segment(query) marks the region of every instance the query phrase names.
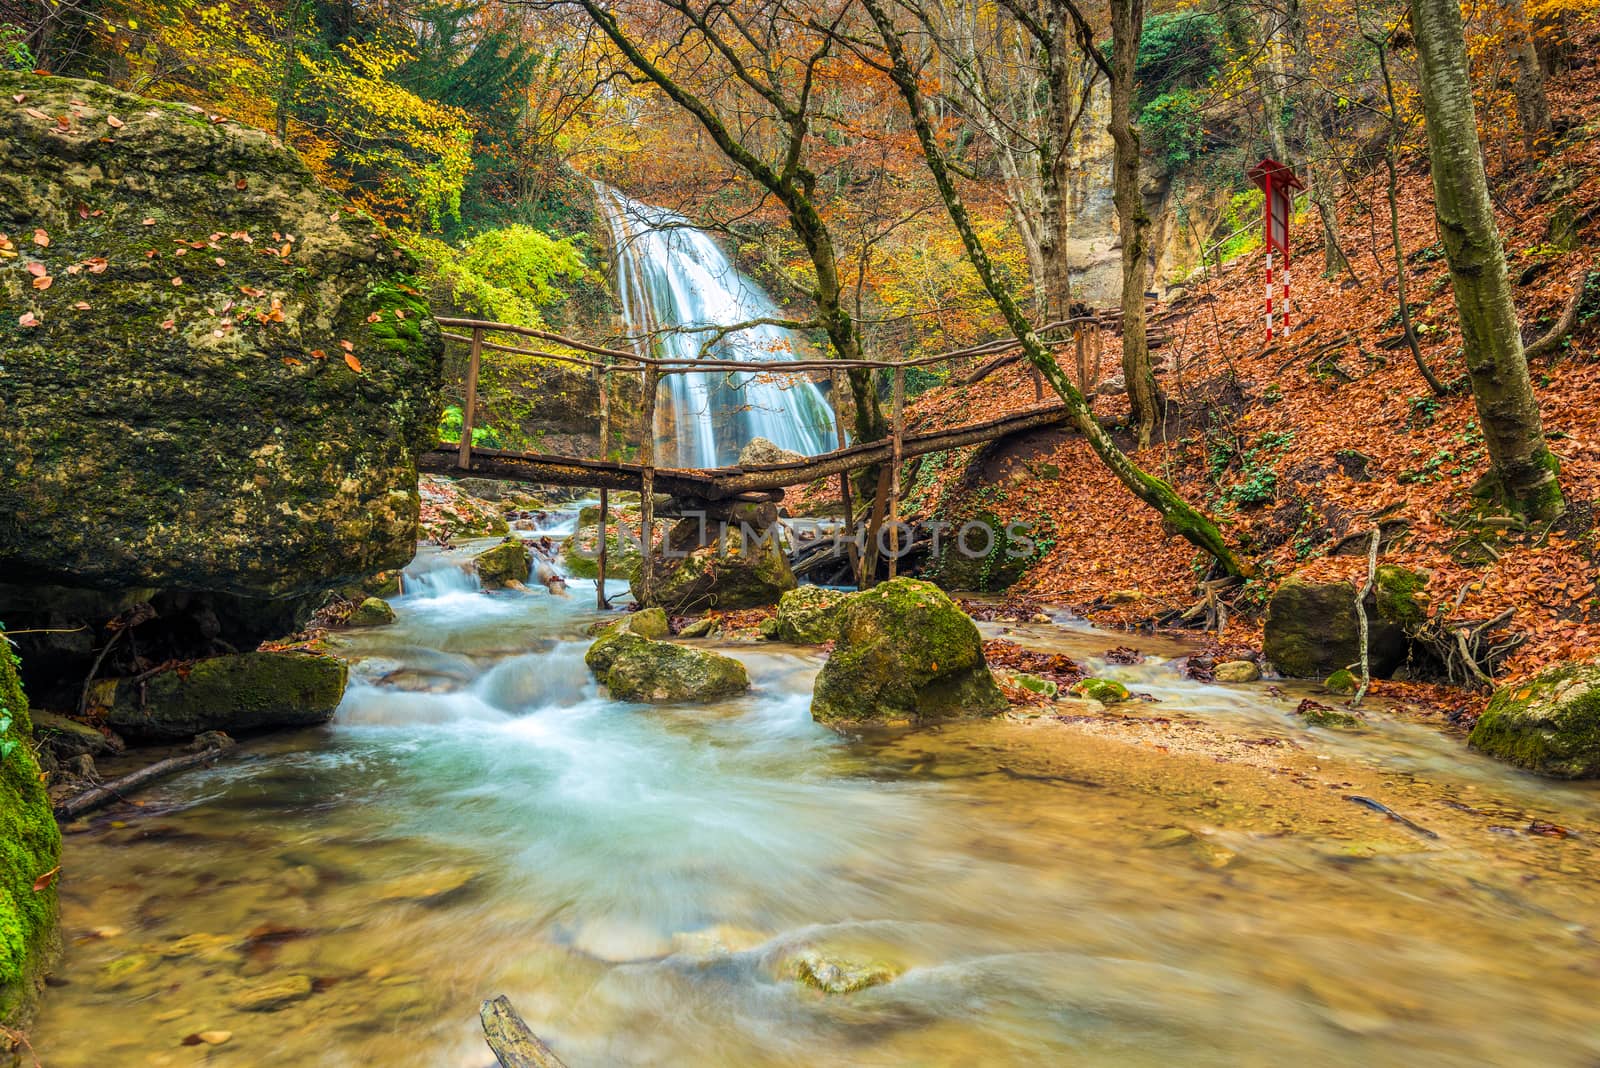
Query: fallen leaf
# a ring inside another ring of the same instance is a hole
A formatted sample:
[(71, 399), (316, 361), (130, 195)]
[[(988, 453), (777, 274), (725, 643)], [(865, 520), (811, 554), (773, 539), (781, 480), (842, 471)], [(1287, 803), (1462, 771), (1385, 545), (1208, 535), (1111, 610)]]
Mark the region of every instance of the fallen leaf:
[(226, 260), (221, 257), (217, 257), (213, 260), (218, 267), (226, 267)]
[(30, 275), (36, 278), (48, 274), (48, 269), (44, 263), (37, 261), (32, 261), (27, 266), (27, 270)]
[(183, 284), (183, 280), (180, 276), (176, 276), (171, 279), (171, 284), (175, 287), (181, 287)]
[(59, 864), (49, 871), (39, 876), (32, 885), (33, 892), (40, 892), (48, 888), (55, 880), (61, 869)]
[(85, 220), (89, 219), (90, 213), (86, 204), (80, 203), (77, 207), (77, 212), (80, 219)]
[(358, 374), (363, 372), (363, 366), (354, 354), (347, 352), (344, 356), (344, 361), (351, 370)]
[(33, 279), (32, 285), (35, 289), (43, 291), (50, 288), (54, 280), (52, 276), (47, 275), (43, 275)]
[(49, 235), (43, 228), (38, 228), (34, 230), (33, 241), (36, 246), (43, 247), (48, 247), (51, 242)]
[(398, 320), (404, 320), (406, 317), (406, 312), (402, 309), (395, 309), (394, 314)]
[(321, 349), (314, 349), (309, 353), (313, 358), (321, 360), (327, 358), (327, 355), (325, 351)]
[(175, 330), (175, 322), (172, 318), (164, 321), (160, 325), (160, 329), (171, 332)]
[(148, 217), (142, 220), (142, 225), (147, 226), (152, 226), (156, 224), (156, 219)]
[(366, 319), (367, 323), (376, 323), (380, 321), (382, 317), (379, 312), (373, 312), (368, 315)]
[(340, 340), (340, 346), (348, 353), (353, 352), (354, 346), (352, 342), (348, 340)]
[(293, 357), (286, 356), (281, 359), (285, 365), (292, 367), (297, 367), (303, 365), (301, 361)]
[(48, 121), (50, 117), (46, 113), (34, 108), (25, 108), (25, 114), (36, 119)]
[(19, 326), (30, 328), (39, 325), (39, 321), (33, 312), (23, 313), (18, 319)]
[(74, 303), (73, 307), (77, 310), (83, 311), (84, 310), (91, 310), (91, 304), (85, 301), (79, 301)]
[(107, 259), (100, 257), (92, 257), (85, 261), (91, 273), (96, 275), (104, 273), (109, 264)]
[(264, 291), (247, 285), (242, 285), (238, 287), (241, 293), (249, 297), (258, 298), (265, 295)]
[(122, 129), (125, 125), (124, 121), (114, 115), (108, 115), (105, 123), (115, 129)]
[(27, 98), (26, 94), (22, 93), (16, 93), (12, 98), (15, 103), (22, 104)]

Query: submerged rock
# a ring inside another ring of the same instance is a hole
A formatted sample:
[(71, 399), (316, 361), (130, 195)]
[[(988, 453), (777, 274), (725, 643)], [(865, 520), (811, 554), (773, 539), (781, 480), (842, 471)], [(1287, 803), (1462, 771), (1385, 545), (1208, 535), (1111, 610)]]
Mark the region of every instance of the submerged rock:
[[(1296, 575), (1287, 577), (1272, 595), (1265, 624), (1264, 655), (1282, 675), (1299, 678), (1320, 678), (1359, 661), (1359, 623), (1354, 606), (1356, 588), (1344, 581), (1322, 582)], [(1367, 600), (1369, 663), (1374, 676), (1387, 677), (1405, 662), (1410, 648), (1410, 635), (1427, 617), (1418, 595), (1427, 582), (1420, 574), (1391, 564), (1378, 567), (1374, 592)]]
[(231, 1000), (232, 1007), (239, 1011), (256, 1012), (274, 1012), (310, 997), (314, 988), (311, 978), (303, 974), (292, 974), (244, 989), (236, 993)]
[(57, 891), (53, 879), (36, 891), (34, 883), (59, 866), (60, 833), (34, 759), (29, 708), (18, 678), (16, 661), (7, 641), (0, 636), (0, 720), (6, 721), (0, 732), (0, 862), (0, 1026), (19, 1027), (27, 1024), (45, 972), (60, 945), (56, 930)]
[(1234, 660), (1217, 663), (1213, 670), (1214, 681), (1225, 684), (1242, 684), (1258, 681), (1261, 677), (1261, 671), (1257, 664), (1249, 660)]
[(830, 956), (815, 950), (805, 950), (785, 962), (783, 967), (784, 971), (806, 985), (829, 994), (843, 994), (852, 993), (890, 982), (899, 974), (892, 966), (878, 961), (862, 961)]
[(1122, 683), (1112, 680), (1091, 677), (1082, 679), (1073, 685), (1071, 692), (1075, 695), (1107, 705), (1118, 703), (1128, 700), (1130, 695), (1126, 687)]
[(784, 593), (779, 601), (773, 635), (774, 639), (799, 644), (821, 644), (834, 639), (838, 626), (839, 609), (849, 594), (844, 591), (833, 590), (813, 585), (805, 585)]
[(476, 555), (471, 563), (485, 589), (501, 588), (512, 582), (526, 583), (530, 577), (532, 568), (530, 552), (525, 542), (514, 536), (509, 536), (495, 546)]
[(997, 714), (1007, 705), (988, 668), (977, 627), (942, 591), (932, 584), (907, 578), (898, 578), (849, 596), (840, 607), (835, 649), (816, 680), (811, 709), (814, 719), (829, 725), (881, 724)]
[(1524, 681), (1499, 687), (1469, 736), (1469, 744), (1478, 750), (1540, 774), (1563, 778), (1600, 778), (1600, 661), (1561, 664)]
[(242, 731), (323, 724), (332, 718), (342, 696), (347, 678), (346, 664), (336, 657), (316, 653), (259, 651), (200, 660), (184, 668), (165, 671), (139, 682), (119, 680), (106, 720), (114, 728), (129, 735), (161, 739), (186, 739), (205, 730)]

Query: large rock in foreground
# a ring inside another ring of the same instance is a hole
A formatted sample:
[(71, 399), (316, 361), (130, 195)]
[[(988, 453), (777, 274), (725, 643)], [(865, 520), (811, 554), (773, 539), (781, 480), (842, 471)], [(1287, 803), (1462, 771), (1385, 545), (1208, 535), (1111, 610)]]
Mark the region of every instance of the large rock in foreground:
[(29, 707), (20, 685), (15, 658), (5, 638), (0, 638), (0, 718), (6, 721), (0, 739), (0, 823), (0, 1026), (16, 1029), (25, 1026), (48, 965), (57, 947), (56, 922), (57, 892), (53, 881), (35, 891), (35, 883), (59, 864), (60, 834), (33, 755)]
[(0, 454), (0, 571), (8, 581), (113, 588), (187, 589), (267, 598), (295, 595), (405, 564), (414, 552), (418, 512), (415, 459), (436, 437), (442, 341), (421, 297), (408, 283), (409, 260), (365, 218), (340, 209), (299, 158), (266, 133), (86, 81), (0, 72), (0, 228), (12, 246), (0, 255), (0, 351)]
[(333, 717), (347, 682), (347, 664), (334, 656), (296, 652), (254, 652), (200, 660), (186, 668), (169, 670), (138, 683), (128, 679), (117, 683), (106, 721), (115, 729), (130, 736), (158, 739), (186, 739), (206, 730), (241, 731), (320, 725)]
[(986, 664), (977, 627), (943, 592), (930, 583), (901, 577), (849, 596), (840, 608), (835, 648), (816, 681), (811, 711), (815, 719), (829, 725), (918, 723), (922, 721), (996, 714), (1007, 705)]
[(1528, 680), (1498, 688), (1470, 735), (1470, 746), (1540, 774), (1564, 778), (1600, 778), (1600, 661), (1588, 663), (1569, 663), (1552, 668)]
[[(1269, 604), (1264, 634), (1264, 655), (1282, 676), (1320, 679), (1359, 661), (1359, 624), (1355, 609), (1355, 587), (1344, 581), (1320, 582), (1292, 574), (1279, 585)], [(1375, 590), (1365, 604), (1369, 627), (1369, 663), (1373, 674), (1385, 678), (1406, 661), (1410, 648), (1410, 635), (1427, 617), (1417, 595), (1427, 581), (1415, 572), (1386, 564), (1377, 569)]]

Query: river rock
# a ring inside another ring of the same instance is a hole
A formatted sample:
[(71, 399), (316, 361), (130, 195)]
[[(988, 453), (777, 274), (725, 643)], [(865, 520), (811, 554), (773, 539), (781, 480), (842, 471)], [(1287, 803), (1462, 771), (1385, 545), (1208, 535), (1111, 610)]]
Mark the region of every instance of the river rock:
[[(1316, 581), (1295, 573), (1282, 581), (1269, 602), (1264, 638), (1264, 655), (1282, 676), (1319, 679), (1359, 661), (1359, 624), (1354, 604), (1356, 588), (1346, 581)], [(1369, 661), (1373, 676), (1387, 677), (1407, 660), (1411, 634), (1427, 617), (1418, 595), (1427, 581), (1420, 574), (1394, 565), (1379, 566), (1374, 591), (1366, 603), (1369, 627)]]
[[(574, 533), (562, 541), (559, 556), (562, 568), (568, 576), (590, 579), (598, 578), (599, 522), (597, 505), (581, 509)], [(613, 508), (607, 521), (607, 579), (632, 580), (642, 557), (637, 518), (628, 523), (626, 533), (619, 529), (617, 509)]]
[(764, 437), (755, 437), (748, 442), (740, 452), (737, 462), (739, 466), (790, 463), (803, 461), (807, 458), (801, 453), (785, 449)]
[(1222, 661), (1214, 666), (1213, 673), (1214, 681), (1225, 684), (1242, 684), (1258, 681), (1261, 677), (1260, 667), (1251, 660), (1241, 660)]
[(618, 636), (608, 645), (605, 655), (609, 665), (601, 677), (614, 699), (627, 701), (660, 702), (700, 701), (737, 694), (749, 689), (750, 683), (746, 670), (740, 661), (712, 651), (647, 639), (631, 633)]
[(646, 639), (659, 639), (667, 636), (670, 628), (665, 610), (658, 608), (649, 608), (630, 613), (621, 619), (602, 626), (596, 633), (596, 638), (585, 655), (585, 664), (598, 675), (604, 675), (610, 668), (620, 638), (627, 634)]
[(689, 639), (711, 637), (721, 632), (721, 625), (715, 618), (707, 616), (701, 618), (683, 626), (680, 630), (679, 637)]
[(1130, 694), (1125, 685), (1114, 680), (1090, 677), (1082, 679), (1074, 684), (1071, 691), (1074, 695), (1098, 702), (1103, 705), (1109, 705), (1129, 700)]
[(829, 994), (843, 994), (852, 993), (892, 981), (898, 973), (891, 965), (875, 961), (864, 961), (831, 956), (815, 950), (805, 950), (786, 961), (783, 967), (784, 971), (808, 986)]
[(235, 1010), (251, 1012), (275, 1012), (310, 997), (313, 992), (313, 982), (309, 976), (302, 974), (292, 974), (246, 988), (236, 993), (230, 1001)]
[(0, 710), (0, 718), (9, 720), (0, 736), (6, 752), (0, 760), (0, 1026), (15, 1027), (26, 1023), (42, 984), (44, 973), (60, 946), (56, 928), (57, 891), (53, 881), (36, 892), (34, 882), (59, 865), (60, 835), (33, 753), (29, 706), (18, 679), (17, 664), (8, 642), (0, 637)]
[(800, 644), (821, 644), (833, 640), (837, 632), (840, 607), (848, 596), (847, 592), (828, 589), (813, 585), (805, 585), (784, 593), (779, 600), (773, 637), (778, 640)]
[(526, 583), (531, 575), (531, 556), (526, 543), (516, 536), (509, 536), (493, 547), (478, 554), (473, 558), (472, 565), (485, 589), (501, 588), (511, 582)]
[(352, 627), (368, 627), (386, 625), (394, 622), (396, 617), (393, 608), (384, 600), (378, 597), (368, 597), (361, 601), (346, 621), (346, 625)]
[(999, 714), (1007, 704), (989, 671), (976, 625), (936, 585), (907, 578), (897, 578), (851, 595), (841, 604), (835, 648), (816, 680), (811, 709), (814, 719), (829, 725), (877, 724)]
[[(738, 527), (730, 528), (720, 544), (712, 527), (711, 544), (700, 545), (701, 525), (697, 519), (684, 519), (670, 531), (666, 545), (671, 554), (653, 560), (653, 572), (649, 590), (644, 589), (636, 571), (629, 586), (638, 602), (661, 606), (676, 615), (709, 609), (740, 609), (776, 604), (785, 592), (795, 589), (798, 584), (776, 535), (776, 527), (756, 532), (756, 536), (742, 538)], [(763, 536), (770, 529), (772, 536)]]
[(33, 710), (32, 718), (34, 736), (59, 759), (81, 754), (104, 755), (123, 751), (125, 744), (115, 733), (107, 733), (87, 724), (45, 710)]
[(261, 651), (210, 658), (196, 662), (183, 669), (167, 670), (139, 682), (121, 679), (116, 686), (106, 722), (127, 735), (157, 739), (186, 739), (207, 730), (244, 731), (323, 724), (333, 717), (348, 678), (344, 661), (321, 653)]
[(1563, 778), (1600, 778), (1600, 661), (1563, 663), (1522, 682), (1510, 683), (1497, 689), (1470, 735), (1469, 744), (1478, 750), (1541, 774)]
[[(0, 574), (102, 589), (148, 586), (282, 598), (405, 564), (414, 553), (418, 518), (416, 457), (436, 439), (443, 344), (424, 298), (407, 281), (414, 265), (370, 219), (347, 210), (317, 182), (301, 158), (267, 133), (236, 122), (211, 122), (200, 108), (155, 101), (82, 80), (0, 71), (0, 231), (13, 235), (22, 254), (0, 261), (5, 373), (0, 379), (0, 452), (15, 459), (0, 469)], [(34, 264), (55, 280), (46, 290), (31, 285)]]

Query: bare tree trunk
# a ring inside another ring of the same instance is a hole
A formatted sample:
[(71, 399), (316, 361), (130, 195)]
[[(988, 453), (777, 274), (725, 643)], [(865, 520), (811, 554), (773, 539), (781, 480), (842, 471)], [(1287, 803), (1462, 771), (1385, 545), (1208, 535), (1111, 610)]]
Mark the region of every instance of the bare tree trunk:
[(1286, 0), (1285, 16), (1293, 49), (1293, 67), (1297, 83), (1295, 116), (1298, 140), (1304, 153), (1309, 198), (1317, 209), (1323, 227), (1324, 277), (1331, 279), (1346, 271), (1355, 274), (1341, 245), (1332, 168), (1323, 165), (1329, 151), (1321, 126), (1322, 111), (1311, 81), (1312, 77), (1310, 48), (1303, 10), (1299, 0)]
[(1141, 190), (1140, 136), (1133, 120), (1137, 57), (1144, 15), (1144, 0), (1110, 0), (1113, 41), (1110, 84), (1111, 116), (1108, 128), (1114, 143), (1114, 173), (1113, 198), (1118, 214), (1122, 245), (1122, 291), (1123, 371), (1138, 448), (1148, 447), (1154, 435), (1160, 403), (1149, 355), (1144, 306), (1150, 221)]
[(1506, 10), (1512, 47), (1517, 67), (1514, 95), (1525, 147), (1530, 156), (1542, 156), (1548, 150), (1552, 126), (1545, 76), (1533, 37), (1533, 28), (1526, 12), (1523, 0), (1507, 0)]
[(1464, 355), (1491, 462), (1492, 487), (1508, 509), (1539, 519), (1555, 518), (1565, 510), (1556, 472), (1557, 462), (1546, 448), (1537, 401), (1532, 391), (1504, 257), (1481, 156), (1461, 15), (1456, 0), (1410, 0), (1411, 20), (1416, 37), (1438, 224), (1449, 263), (1464, 343)]

